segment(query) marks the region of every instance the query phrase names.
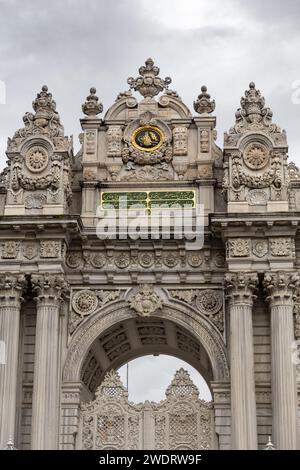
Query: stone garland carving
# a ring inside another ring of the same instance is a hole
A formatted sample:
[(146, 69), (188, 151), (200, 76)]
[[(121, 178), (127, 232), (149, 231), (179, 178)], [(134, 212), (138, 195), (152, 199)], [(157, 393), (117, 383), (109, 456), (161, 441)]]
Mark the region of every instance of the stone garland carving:
[(180, 300), (188, 304), (193, 306), (203, 315), (209, 318), (209, 319), (218, 329), (222, 333), (224, 330), (224, 322), (222, 306), (223, 306), (223, 297), (221, 292), (215, 290), (209, 289), (202, 290), (196, 289), (192, 289), (188, 290), (170, 290), (169, 292), (172, 297)]
[(115, 126), (109, 126), (109, 127), (106, 133), (107, 143), (107, 155), (110, 157), (121, 157), (122, 153), (122, 143), (123, 131), (121, 126), (117, 126), (113, 125)]
[(129, 305), (131, 309), (133, 309), (138, 315), (143, 316), (149, 316), (162, 308), (163, 302), (161, 298), (155, 293), (151, 284), (150, 285), (144, 284), (146, 285), (142, 285), (137, 293), (131, 297)]
[(173, 154), (177, 156), (182, 156), (187, 154), (187, 145), (188, 129), (184, 126), (178, 126), (173, 129)]
[(249, 173), (244, 171), (241, 159), (239, 154), (233, 154), (232, 159), (232, 170), (231, 174), (232, 180), (232, 185), (234, 190), (239, 190), (241, 186), (245, 186), (249, 188), (265, 188), (273, 185), (276, 190), (280, 190), (283, 184), (281, 170), (282, 154), (281, 156), (280, 152), (274, 151), (271, 155), (270, 164), (270, 168), (261, 174), (257, 174), (257, 172)]
[(120, 291), (112, 290), (96, 290), (94, 291), (85, 289), (74, 293), (73, 297), (71, 302), (72, 308), (69, 319), (69, 331), (71, 335), (73, 334), (76, 329), (82, 322), (84, 318), (92, 314), (96, 309), (100, 308), (109, 303), (117, 299), (120, 295)]

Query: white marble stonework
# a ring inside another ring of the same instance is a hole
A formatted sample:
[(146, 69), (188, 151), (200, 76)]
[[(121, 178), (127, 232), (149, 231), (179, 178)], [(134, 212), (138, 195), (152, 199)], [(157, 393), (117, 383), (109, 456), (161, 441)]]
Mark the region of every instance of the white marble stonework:
[[(300, 288), (299, 279), (300, 249), (298, 229), (300, 218), (300, 171), (287, 157), (288, 148), (286, 132), (273, 122), (273, 113), (252, 81), (242, 98), (232, 127), (225, 133), (223, 149), (217, 146), (215, 102), (204, 85), (194, 93), (193, 113), (172, 88), (170, 77), (162, 78), (152, 59), (147, 59), (106, 111), (93, 87), (82, 105), (80, 150), (74, 155), (72, 138), (67, 137), (52, 95), (45, 84), (33, 102), (33, 110), (24, 114), (22, 127), (7, 140), (7, 165), (0, 174), (0, 350), (5, 352), (0, 365), (0, 448), (36, 449), (173, 448), (256, 449), (273, 446), (277, 449), (299, 449), (300, 360), (297, 351), (300, 338)], [(103, 240), (97, 230), (108, 204), (132, 222), (132, 214), (122, 207), (125, 195), (130, 204), (138, 202), (145, 220), (150, 220), (157, 203), (189, 205), (195, 222), (197, 209), (203, 206), (204, 236), (202, 245), (184, 238), (164, 237), (158, 223), (156, 238), (146, 231), (143, 238), (134, 240), (119, 226), (121, 236)], [(184, 369), (178, 371), (166, 392), (166, 399), (159, 403), (132, 404), (115, 371), (130, 360), (148, 354), (169, 354), (187, 362), (202, 374), (212, 392), (212, 402), (205, 404)]]

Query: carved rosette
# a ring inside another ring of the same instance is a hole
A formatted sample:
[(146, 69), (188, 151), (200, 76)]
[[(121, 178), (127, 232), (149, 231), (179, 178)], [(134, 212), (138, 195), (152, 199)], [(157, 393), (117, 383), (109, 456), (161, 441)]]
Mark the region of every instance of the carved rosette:
[(224, 281), (226, 294), (226, 297), (232, 305), (242, 304), (243, 305), (252, 305), (253, 301), (256, 297), (255, 293), (257, 288), (258, 278), (257, 273), (242, 273), (226, 273)]
[(172, 297), (180, 300), (186, 303), (195, 307), (199, 312), (210, 320), (218, 329), (222, 333), (224, 329), (223, 301), (223, 297), (222, 293), (216, 290), (211, 289), (207, 289), (199, 290), (200, 289), (181, 290), (170, 290), (169, 292)]
[(152, 285), (146, 285), (141, 286), (139, 290), (135, 295), (131, 297), (130, 302), (130, 306), (138, 315), (145, 316), (149, 316), (162, 308), (163, 304), (162, 300), (154, 291)]
[(94, 291), (85, 289), (75, 292), (73, 295), (71, 303), (72, 309), (69, 318), (69, 330), (70, 334), (73, 334), (77, 327), (81, 324), (84, 319), (94, 313), (98, 308), (102, 307), (112, 301), (117, 299), (120, 295), (120, 291), (116, 290), (99, 290)]
[(277, 272), (273, 273), (265, 273), (263, 284), (265, 289), (266, 299), (272, 306), (281, 305), (292, 305), (296, 294), (298, 289), (300, 285), (300, 282), (298, 273), (281, 272)]

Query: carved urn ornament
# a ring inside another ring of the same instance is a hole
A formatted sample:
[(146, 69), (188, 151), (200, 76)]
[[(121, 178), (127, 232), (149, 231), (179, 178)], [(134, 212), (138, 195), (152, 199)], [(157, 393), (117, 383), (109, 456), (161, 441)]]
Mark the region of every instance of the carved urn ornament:
[(154, 61), (150, 58), (148, 58), (145, 63), (145, 66), (141, 66), (139, 69), (140, 76), (135, 79), (133, 77), (129, 77), (127, 81), (131, 88), (138, 92), (145, 98), (152, 98), (157, 95), (165, 89), (167, 89), (172, 80), (170, 77), (166, 77), (164, 80), (157, 76), (161, 70), (156, 66), (154, 65)]

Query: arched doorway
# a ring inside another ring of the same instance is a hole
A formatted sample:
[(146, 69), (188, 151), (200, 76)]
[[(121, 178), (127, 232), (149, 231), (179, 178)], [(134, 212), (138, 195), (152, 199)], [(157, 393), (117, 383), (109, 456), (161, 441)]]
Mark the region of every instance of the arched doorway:
[(134, 314), (126, 302), (115, 302), (95, 314), (82, 324), (73, 337), (69, 347), (64, 370), (64, 378), (62, 398), (62, 422), (61, 448), (75, 448), (75, 443), (79, 430), (80, 414), (82, 410), (82, 404), (95, 401), (95, 392), (100, 388), (106, 374), (110, 371), (116, 370), (129, 361), (135, 358), (151, 354), (166, 354), (183, 360), (194, 367), (205, 379), (214, 396), (213, 386), (216, 382), (221, 383), (228, 382), (228, 368), (224, 346), (221, 336), (208, 320), (180, 302), (170, 300), (158, 314), (151, 316), (142, 316)]

